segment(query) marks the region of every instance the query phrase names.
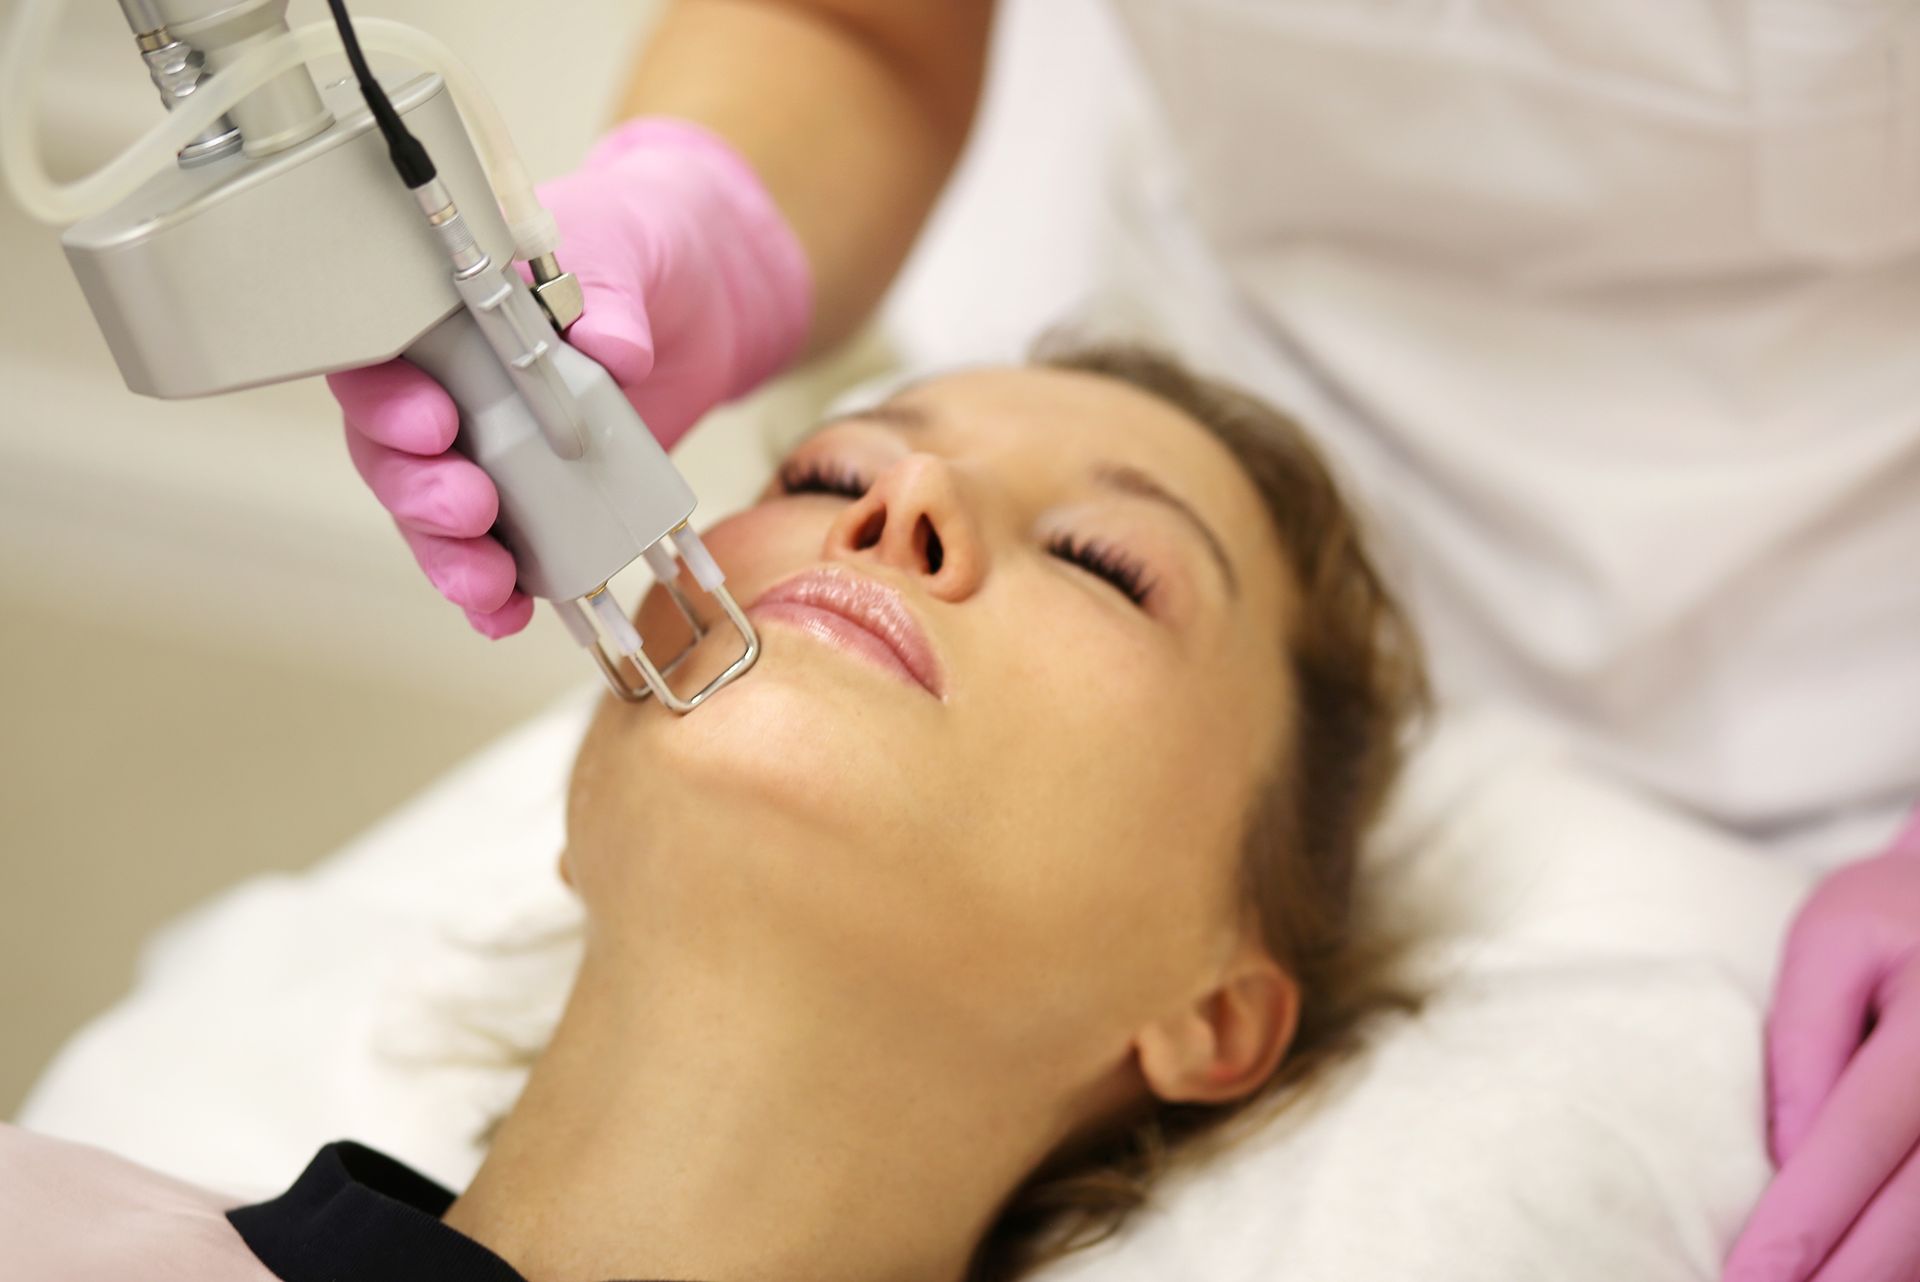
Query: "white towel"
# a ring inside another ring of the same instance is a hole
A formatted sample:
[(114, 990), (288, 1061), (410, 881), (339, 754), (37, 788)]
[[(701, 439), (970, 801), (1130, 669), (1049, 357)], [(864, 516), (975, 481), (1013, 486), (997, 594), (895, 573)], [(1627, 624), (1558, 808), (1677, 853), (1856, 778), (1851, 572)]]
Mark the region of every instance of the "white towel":
[[(1206, 1277), (1210, 1282), (1695, 1279), (1706, 1282), (1767, 1177), (1761, 1109), (1761, 1021), (1777, 943), (1805, 877), (1579, 770), (1555, 749), (1491, 714), (1448, 716), (1420, 752), (1369, 857), (1369, 876), (1391, 902), (1439, 925), (1418, 959), (1437, 992), (1424, 1014), (1387, 1025), (1320, 1103), (1173, 1185), (1114, 1241), (1047, 1271), (1046, 1278), (1120, 1282)], [(136, 991), (72, 1040), (31, 1096), (19, 1120), (35, 1130), (91, 1142), (206, 1186), (250, 1195), (283, 1187), (322, 1142), (360, 1136), (456, 1188), (476, 1169), (478, 1128), (512, 1101), (520, 1076), (497, 1062), (484, 1029), (537, 1043), (557, 1013), (576, 954), (567, 932), (578, 911), (556, 877), (563, 781), (589, 705), (581, 698), (556, 709), (467, 764), (367, 836), (304, 875), (252, 878), (166, 929), (147, 950)]]

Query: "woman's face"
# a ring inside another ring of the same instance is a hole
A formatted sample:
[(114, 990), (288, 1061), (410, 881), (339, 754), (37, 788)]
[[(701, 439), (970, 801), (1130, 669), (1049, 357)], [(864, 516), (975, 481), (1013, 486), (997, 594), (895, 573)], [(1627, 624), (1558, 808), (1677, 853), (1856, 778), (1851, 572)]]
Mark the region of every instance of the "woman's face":
[[(1175, 408), (1113, 379), (1075, 372), (1015, 367), (962, 373), (919, 384), (872, 412), (830, 422), (799, 446), (756, 505), (715, 525), (705, 538), (758, 627), (765, 647), (756, 669), (687, 717), (608, 699), (597, 715), (575, 767), (565, 870), (588, 907), (590, 939), (638, 953), (699, 931), (864, 985), (876, 1006), (979, 1047), (985, 1038), (1030, 1056), (1098, 1057), (1213, 973), (1244, 923), (1236, 879), (1244, 815), (1273, 768), (1290, 714), (1283, 663), (1289, 583), (1258, 495), (1227, 449)], [(720, 626), (673, 678), (677, 689), (696, 689), (733, 657), (738, 639)], [(639, 612), (651, 653), (669, 657), (686, 635), (657, 589)]]

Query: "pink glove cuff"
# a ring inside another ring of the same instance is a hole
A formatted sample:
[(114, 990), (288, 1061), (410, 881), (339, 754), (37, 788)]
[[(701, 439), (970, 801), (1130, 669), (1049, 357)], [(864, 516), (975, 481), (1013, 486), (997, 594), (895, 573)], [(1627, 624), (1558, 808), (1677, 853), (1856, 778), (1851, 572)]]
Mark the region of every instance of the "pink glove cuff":
[(723, 224), (715, 229), (722, 252), (717, 255), (718, 286), (727, 295), (737, 349), (728, 399), (739, 397), (788, 364), (804, 348), (814, 308), (811, 271), (802, 244), (749, 163), (722, 138), (694, 122), (667, 117), (644, 117), (625, 122), (602, 137), (589, 151), (581, 170), (609, 167), (638, 152), (674, 152), (698, 161), (710, 182), (711, 212)]

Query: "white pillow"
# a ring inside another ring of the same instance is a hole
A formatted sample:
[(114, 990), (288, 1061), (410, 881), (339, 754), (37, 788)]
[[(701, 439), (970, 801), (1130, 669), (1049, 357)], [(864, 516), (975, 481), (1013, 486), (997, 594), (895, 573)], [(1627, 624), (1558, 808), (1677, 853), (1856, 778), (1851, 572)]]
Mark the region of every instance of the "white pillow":
[(1337, 1076), (1333, 1098), (1166, 1187), (1158, 1205), (1110, 1242), (1049, 1272), (1048, 1278), (1116, 1282), (1204, 1275), (1211, 1282), (1540, 1279), (1717, 1282), (1722, 1257), (1767, 1179), (1761, 1092), (1762, 1020), (1778, 940), (1806, 885), (1806, 874), (1759, 857), (1579, 768), (1514, 723), (1483, 713), (1449, 719), (1418, 758), (1370, 857), (1369, 877), (1391, 904), (1435, 927), (1417, 967), (1435, 987), (1422, 1015), (1383, 1027), (1362, 1059)]
[[(1760, 1102), (1761, 1018), (1776, 944), (1804, 880), (1595, 777), (1498, 716), (1453, 714), (1422, 749), (1370, 856), (1369, 878), (1399, 908), (1436, 924), (1417, 961), (1437, 992), (1424, 1014), (1383, 1026), (1368, 1052), (1336, 1075), (1324, 1100), (1174, 1184), (1115, 1240), (1047, 1271), (1051, 1280), (1499, 1279), (1717, 1279), (1719, 1258), (1766, 1179)], [(503, 740), (348, 848), (304, 875), (254, 877), (171, 926), (148, 947), (135, 992), (72, 1039), (30, 1098), (19, 1120), (29, 1128), (99, 1144), (193, 1181), (247, 1195), (282, 1188), (321, 1142), (362, 1137), (458, 1188), (478, 1165), (477, 1129), (512, 1100), (520, 1076), (449, 1012), (464, 1005), (476, 1031), (511, 1026), (531, 1045), (551, 1026), (574, 962), (576, 907), (556, 878), (563, 780), (590, 703), (584, 694)]]

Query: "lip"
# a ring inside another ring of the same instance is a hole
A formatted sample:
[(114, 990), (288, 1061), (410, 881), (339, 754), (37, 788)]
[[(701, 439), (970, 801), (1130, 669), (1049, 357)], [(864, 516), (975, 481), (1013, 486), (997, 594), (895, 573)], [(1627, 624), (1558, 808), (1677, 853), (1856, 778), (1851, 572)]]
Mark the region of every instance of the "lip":
[(763, 592), (748, 609), (750, 615), (792, 623), (818, 638), (914, 682), (936, 698), (944, 698), (944, 680), (941, 667), (929, 638), (896, 589), (867, 576), (816, 568), (785, 579)]

